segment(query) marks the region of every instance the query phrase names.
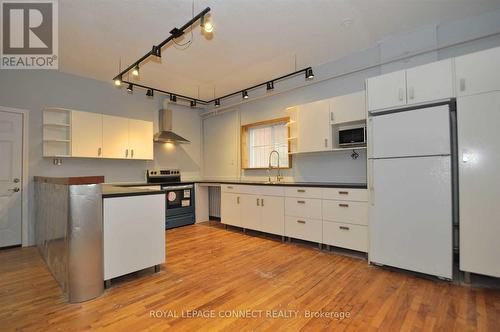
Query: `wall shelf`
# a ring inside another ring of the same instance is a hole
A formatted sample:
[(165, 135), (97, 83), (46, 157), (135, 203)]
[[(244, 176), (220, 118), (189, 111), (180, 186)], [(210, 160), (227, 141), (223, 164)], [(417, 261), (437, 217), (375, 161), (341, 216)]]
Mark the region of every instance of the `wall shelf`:
[(69, 110), (58, 108), (47, 108), (43, 110), (43, 157), (67, 157), (71, 155), (71, 111)]

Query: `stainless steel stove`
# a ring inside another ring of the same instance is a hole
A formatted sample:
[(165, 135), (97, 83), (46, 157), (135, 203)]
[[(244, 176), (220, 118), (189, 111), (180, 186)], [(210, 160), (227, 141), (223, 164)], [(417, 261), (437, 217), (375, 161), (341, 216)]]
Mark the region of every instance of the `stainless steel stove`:
[(181, 182), (181, 174), (179, 169), (153, 169), (151, 170), (147, 170), (146, 177), (148, 184), (159, 184), (162, 190), (166, 190), (166, 229), (190, 225), (195, 223), (195, 211), (194, 188), (194, 184), (191, 182)]

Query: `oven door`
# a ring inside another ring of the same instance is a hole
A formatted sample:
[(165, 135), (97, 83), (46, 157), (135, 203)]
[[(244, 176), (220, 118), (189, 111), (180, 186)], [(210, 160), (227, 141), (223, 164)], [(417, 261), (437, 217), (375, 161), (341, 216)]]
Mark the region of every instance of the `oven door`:
[(194, 205), (193, 198), (194, 200), (193, 190), (193, 186), (191, 183), (190, 185), (172, 186), (168, 186), (163, 188), (166, 192), (166, 209), (169, 210), (183, 208), (189, 208)]

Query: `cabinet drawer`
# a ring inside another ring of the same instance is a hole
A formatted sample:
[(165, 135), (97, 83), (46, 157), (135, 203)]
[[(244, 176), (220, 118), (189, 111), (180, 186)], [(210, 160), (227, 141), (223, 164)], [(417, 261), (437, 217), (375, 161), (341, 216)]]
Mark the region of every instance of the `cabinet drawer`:
[(320, 199), (311, 199), (303, 198), (285, 197), (285, 215), (317, 219), (322, 219), (322, 203)]
[(285, 218), (285, 236), (298, 239), (320, 243), (322, 239), (322, 224), (321, 220), (308, 218), (303, 218), (287, 216)]
[(312, 198), (321, 198), (321, 188), (309, 187), (289, 187), (285, 189), (285, 195), (288, 197)]
[(236, 193), (240, 193), (241, 191), (241, 190), (239, 185), (229, 184), (221, 184), (221, 192), (225, 192), (232, 193), (230, 192)]
[(341, 200), (350, 201), (355, 201), (368, 202), (368, 194), (367, 189), (362, 189), (340, 188), (323, 188), (323, 199)]
[(322, 206), (322, 210), (323, 220), (333, 221), (337, 222), (358, 224), (361, 225), (368, 225), (368, 202), (341, 201), (329, 200), (324, 200)]
[(368, 244), (368, 237), (367, 226), (356, 225), (325, 221), (323, 223), (323, 243), (326, 244), (358, 251), (367, 252)]

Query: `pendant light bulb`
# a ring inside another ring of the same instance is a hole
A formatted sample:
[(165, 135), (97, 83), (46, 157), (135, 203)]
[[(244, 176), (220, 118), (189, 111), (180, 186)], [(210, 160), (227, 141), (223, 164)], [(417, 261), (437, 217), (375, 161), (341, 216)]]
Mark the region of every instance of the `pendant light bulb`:
[(118, 78), (114, 80), (115, 87), (116, 86), (120, 86), (121, 84), (121, 79)]
[(135, 76), (139, 76), (139, 67), (137, 64), (133, 69), (132, 71), (132, 75)]
[(208, 33), (209, 33), (213, 32), (214, 26), (210, 21), (206, 22), (205, 21), (204, 27), (204, 31)]

